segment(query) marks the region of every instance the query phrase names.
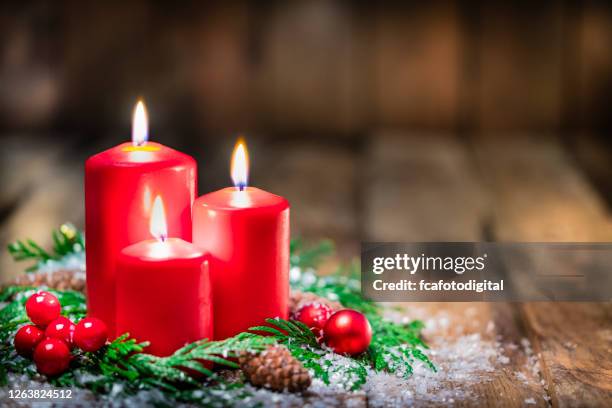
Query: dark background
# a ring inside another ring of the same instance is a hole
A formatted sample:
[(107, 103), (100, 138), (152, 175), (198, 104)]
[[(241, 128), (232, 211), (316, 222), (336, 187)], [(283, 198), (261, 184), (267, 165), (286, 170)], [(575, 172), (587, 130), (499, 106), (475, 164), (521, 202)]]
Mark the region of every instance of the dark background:
[[(229, 156), (237, 134), (245, 134), (252, 155), (252, 183), (291, 199), (293, 234), (309, 238), (332, 237), (347, 258), (356, 255), (360, 239), (391, 240), (484, 239), (492, 237), (490, 215), (479, 218), (474, 208), (491, 208), (479, 180), (484, 172), (475, 157), (503, 157), (508, 151), (536, 152), (518, 163), (519, 171), (541, 158), (562, 156), (590, 185), (607, 212), (612, 194), (609, 133), (612, 92), (612, 6), (603, 2), (519, 2), (503, 5), (482, 1), (455, 2), (277, 1), (272, 2), (36, 1), (32, 2), (3, 2), (0, 6), (0, 149), (2, 185), (0, 196), (0, 240), (3, 244), (26, 235), (47, 243), (50, 229), (66, 219), (82, 225), (82, 165), (87, 156), (129, 139), (132, 109), (138, 97), (144, 98), (150, 114), (151, 139), (187, 152), (199, 160), (201, 194), (229, 184)], [(552, 169), (542, 182), (565, 175)], [(484, 154), (478, 150), (485, 144), (492, 148)]]
[(259, 131), (267, 135), (332, 134), (355, 137), (373, 128), (388, 126), (454, 131), (610, 129), (608, 109), (612, 87), (612, 9), (604, 2), (513, 2), (512, 6), (484, 2), (372, 2), (350, 1), (202, 2), (130, 1), (126, 2), (38, 1), (34, 2), (4, 2), (0, 8), (0, 48), (1, 112), (3, 130), (29, 130), (86, 133), (92, 137), (128, 130), (130, 109), (138, 95), (147, 100), (158, 136), (171, 132), (185, 140), (216, 138), (238, 130)]

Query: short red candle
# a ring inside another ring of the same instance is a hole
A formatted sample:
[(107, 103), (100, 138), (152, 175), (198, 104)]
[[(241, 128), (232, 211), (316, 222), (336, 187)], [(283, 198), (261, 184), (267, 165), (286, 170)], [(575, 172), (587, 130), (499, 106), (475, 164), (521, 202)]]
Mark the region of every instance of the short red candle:
[[(203, 196), (195, 201), (193, 211), (193, 243), (211, 255), (210, 265), (214, 307), (214, 339), (225, 339), (256, 325), (264, 324), (266, 318), (280, 317), (288, 318), (289, 278), (289, 202), (284, 198), (253, 187), (239, 187), (223, 189)], [(246, 174), (243, 181), (234, 181), (239, 185), (246, 186)]]
[(187, 344), (205, 338), (212, 339), (212, 313), (211, 290), (207, 261), (204, 253), (192, 244), (177, 238), (164, 238), (164, 234), (160, 234), (160, 239), (147, 240), (132, 245), (122, 250), (118, 258), (116, 288), (116, 323), (117, 333), (127, 333), (139, 341), (149, 341), (150, 345), (145, 351), (158, 356), (167, 356)]
[(125, 246), (151, 238), (148, 228), (149, 212), (155, 196), (162, 195), (165, 199), (169, 235), (191, 241), (191, 208), (196, 194), (196, 162), (192, 157), (157, 143), (142, 141), (117, 146), (88, 158), (85, 168), (86, 231), (87, 247), (86, 253), (88, 306), (89, 315), (99, 318), (107, 324), (110, 335), (114, 334), (116, 259), (119, 253)]

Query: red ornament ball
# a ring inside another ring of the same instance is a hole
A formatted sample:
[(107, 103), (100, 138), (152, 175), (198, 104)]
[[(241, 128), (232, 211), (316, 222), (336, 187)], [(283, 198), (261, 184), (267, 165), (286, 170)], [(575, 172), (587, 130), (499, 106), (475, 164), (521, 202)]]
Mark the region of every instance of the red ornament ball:
[(33, 325), (25, 325), (18, 330), (15, 336), (14, 341), (14, 345), (17, 352), (20, 355), (29, 359), (32, 355), (36, 346), (43, 340), (44, 334), (42, 330), (37, 327)]
[(348, 309), (344, 309), (337, 312), (332, 315), (327, 322), (324, 328), (324, 342), (338, 354), (346, 354), (354, 356), (363, 353), (369, 347), (372, 335), (372, 330), (369, 322), (363, 314), (357, 311)]
[(54, 338), (47, 338), (39, 343), (36, 347), (34, 353), (34, 361), (39, 372), (45, 375), (52, 376), (60, 374), (67, 370), (71, 359), (71, 356), (69, 348), (62, 340)]
[(61, 309), (60, 303), (56, 296), (48, 292), (41, 291), (34, 294), (26, 301), (25, 307), (28, 316), (33, 323), (41, 327), (46, 327), (48, 323), (59, 317)]
[(81, 320), (76, 326), (74, 337), (75, 344), (84, 351), (91, 352), (96, 351), (102, 347), (106, 343), (107, 337), (107, 328), (105, 323), (99, 319), (91, 317), (88, 317)]
[(303, 323), (313, 331), (316, 336), (320, 336), (325, 325), (329, 318), (333, 314), (333, 309), (322, 303), (314, 302), (305, 305), (298, 310), (294, 315), (294, 319)]
[(73, 348), (73, 342), (74, 334), (76, 327), (74, 323), (66, 317), (61, 316), (49, 323), (45, 331), (45, 336), (49, 338), (56, 338), (64, 341), (69, 348)]

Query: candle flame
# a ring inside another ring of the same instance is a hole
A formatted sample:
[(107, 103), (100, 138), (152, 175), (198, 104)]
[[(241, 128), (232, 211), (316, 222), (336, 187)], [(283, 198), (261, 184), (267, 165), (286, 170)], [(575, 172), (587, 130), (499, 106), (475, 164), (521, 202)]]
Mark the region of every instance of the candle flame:
[(168, 234), (167, 230), (167, 226), (163, 201), (160, 196), (156, 196), (154, 201), (150, 219), (150, 232), (152, 236), (161, 241), (165, 241)]
[(134, 146), (140, 146), (146, 143), (148, 139), (148, 115), (144, 104), (142, 100), (139, 100), (134, 110), (133, 116), (132, 127), (132, 142)]
[(233, 151), (231, 163), (231, 175), (234, 185), (240, 190), (244, 190), (248, 183), (249, 160), (248, 153), (244, 139), (241, 136), (238, 140)]

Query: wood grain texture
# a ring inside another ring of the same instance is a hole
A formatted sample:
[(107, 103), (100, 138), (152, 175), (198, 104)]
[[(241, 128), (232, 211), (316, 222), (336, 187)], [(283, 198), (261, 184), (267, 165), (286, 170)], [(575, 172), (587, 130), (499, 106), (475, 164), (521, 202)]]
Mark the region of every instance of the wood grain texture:
[(291, 205), (291, 235), (314, 240), (329, 238), (335, 240), (341, 255), (350, 258), (356, 256), (359, 250), (359, 208), (358, 197), (360, 185), (359, 178), (359, 156), (356, 151), (342, 146), (330, 146), (315, 142), (304, 141), (263, 146), (253, 155), (253, 175), (254, 185), (287, 198)]
[(369, 57), (372, 68), (372, 92), (375, 123), (380, 126), (395, 126), (408, 125), (438, 129), (451, 129), (456, 123), (459, 108), (458, 101), (461, 42), (462, 34), (460, 30), (459, 11), (456, 3), (444, 1), (435, 3), (399, 2), (391, 5), (387, 3), (378, 5), (373, 22), (371, 51)]
[(483, 223), (487, 216), (488, 206), (486, 193), (477, 177), (465, 145), (458, 140), (438, 134), (418, 133), (412, 135), (401, 132), (386, 131), (377, 133), (372, 136), (370, 144), (366, 147), (364, 191), (364, 223), (365, 239), (373, 241), (395, 241), (420, 242), (441, 240), (456, 241), (480, 240), (482, 234)]
[(278, 131), (293, 131), (298, 122), (301, 130), (324, 130), (342, 133), (353, 130), (365, 123), (361, 111), (365, 98), (367, 65), (363, 59), (364, 32), (356, 27), (354, 15), (346, 3), (319, 1), (280, 2), (266, 14), (259, 30), (261, 46), (255, 93), (259, 93), (253, 103), (260, 123)]
[(560, 124), (562, 83), (563, 33), (564, 16), (561, 4), (552, 2), (540, 2), (532, 4), (527, 8), (513, 2), (503, 3), (482, 2), (481, 7), (481, 26), (479, 54), (479, 75), (473, 78), (472, 86), (479, 90), (479, 111), (477, 115), (480, 127), (484, 129), (554, 129)]
[[(507, 241), (609, 241), (612, 237), (611, 222), (601, 199), (555, 139), (520, 138), (510, 141), (491, 143), (480, 143), (475, 147), (482, 174), (488, 179), (495, 209), (494, 231), (497, 239)], [(585, 406), (607, 406), (612, 399), (612, 321), (609, 303), (528, 303), (523, 305), (522, 310), (534, 348), (541, 355), (543, 372), (554, 406), (566, 407)]]
[[(365, 234), (370, 240), (391, 241), (477, 241), (483, 239), (484, 227), (490, 217), (487, 191), (476, 171), (467, 145), (451, 138), (383, 132), (373, 136), (366, 163), (368, 167), (365, 197)], [(537, 406), (547, 406), (545, 390), (538, 375), (529, 367), (528, 357), (523, 349), (507, 347), (511, 344), (520, 344), (527, 334), (520, 311), (516, 305), (508, 303), (408, 303), (404, 305), (408, 317), (425, 319), (443, 314), (451, 323), (428, 333), (427, 340), (435, 351), (440, 342), (451, 341), (461, 335), (475, 333), (488, 340), (500, 339), (504, 346), (504, 354), (510, 358), (508, 364), (496, 367), (496, 372), (487, 375), (488, 380), (476, 385), (472, 391), (476, 397), (462, 401), (455, 401), (454, 405), (463, 407), (496, 406), (513, 407), (523, 405), (525, 400), (533, 398)], [(517, 373), (522, 373), (524, 381), (517, 380)]]
[[(293, 204), (294, 234), (314, 238), (329, 236), (345, 245), (346, 253), (357, 254), (357, 236), (380, 240), (425, 241), (430, 240), (451, 241), (493, 239), (507, 241), (611, 241), (612, 233), (608, 208), (559, 142), (542, 136), (479, 140), (472, 147), (454, 138), (381, 132), (372, 136), (366, 149), (358, 150), (310, 141), (254, 147), (253, 172), (257, 185), (288, 197)], [(434, 351), (441, 341), (451, 341), (465, 334), (476, 333), (488, 340), (500, 340), (510, 361), (489, 374), (489, 379), (472, 387), (475, 398), (456, 402), (456, 406), (519, 406), (532, 397), (537, 406), (548, 406), (545, 397), (550, 397), (554, 407), (605, 406), (612, 398), (612, 310), (610, 304), (563, 303), (512, 304), (508, 303), (405, 303), (405, 314), (412, 318), (429, 317), (444, 313), (451, 323), (426, 334)], [(5, 188), (20, 204), (10, 212), (2, 226), (2, 238), (11, 240), (29, 236), (44, 244), (48, 242), (50, 229), (67, 220), (79, 222), (82, 216), (81, 191), (82, 177), (81, 158), (67, 159), (63, 150), (20, 148), (18, 139), (5, 145), (2, 169), (16, 172), (5, 180), (17, 182)], [(366, 395), (342, 395), (335, 396), (310, 396), (309, 402), (367, 407)], [(507, 347), (526, 338), (530, 339), (541, 366), (535, 373), (525, 349)], [(15, 264), (2, 257), (3, 279), (7, 270), (16, 270)], [(518, 381), (517, 373), (524, 375), (525, 381)]]
[(575, 118), (573, 122), (578, 124), (584, 129), (592, 129), (609, 130), (611, 123), (610, 114), (607, 108), (610, 104), (612, 89), (612, 10), (606, 2), (592, 1), (582, 2), (580, 9), (575, 14), (580, 17), (568, 20), (568, 33), (575, 42), (571, 50), (568, 63), (573, 71), (568, 74), (572, 80), (570, 94), (566, 96), (574, 99), (565, 101), (568, 105), (567, 114)]

